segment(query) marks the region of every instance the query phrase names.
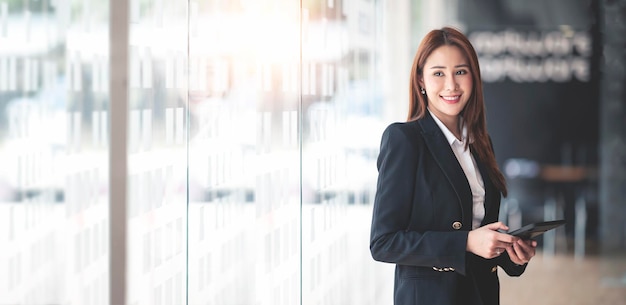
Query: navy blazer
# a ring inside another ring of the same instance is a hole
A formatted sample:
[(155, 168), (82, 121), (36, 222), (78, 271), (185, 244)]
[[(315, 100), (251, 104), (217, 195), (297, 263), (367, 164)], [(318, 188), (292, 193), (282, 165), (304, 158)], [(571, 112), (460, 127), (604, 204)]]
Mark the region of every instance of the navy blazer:
[[(427, 304), (431, 305), (472, 304), (499, 304), (499, 284), (497, 274), (498, 264), (509, 275), (518, 276), (524, 272), (526, 265), (518, 266), (511, 261), (506, 252), (494, 259), (488, 260), (466, 251), (467, 237), (472, 225), (472, 216), (473, 203), (471, 189), (463, 171), (443, 133), (427, 110), (425, 117), (413, 122), (391, 124), (383, 133), (377, 165), (379, 174), (373, 212), (370, 241), (371, 256), (376, 260), (396, 264), (394, 288), (394, 304), (399, 305)], [(501, 194), (489, 178), (486, 167), (474, 156), (484, 182), (485, 190), (485, 215), (482, 225), (498, 221)]]

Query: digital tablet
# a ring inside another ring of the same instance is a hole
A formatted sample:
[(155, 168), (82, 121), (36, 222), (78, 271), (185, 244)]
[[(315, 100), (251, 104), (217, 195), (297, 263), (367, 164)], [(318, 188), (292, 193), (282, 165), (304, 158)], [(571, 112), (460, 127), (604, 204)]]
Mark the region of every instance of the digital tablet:
[(513, 231), (506, 233), (508, 234), (519, 237), (523, 239), (531, 239), (536, 237), (542, 234), (547, 231), (558, 227), (565, 224), (565, 220), (555, 220), (553, 221), (539, 222), (530, 224)]

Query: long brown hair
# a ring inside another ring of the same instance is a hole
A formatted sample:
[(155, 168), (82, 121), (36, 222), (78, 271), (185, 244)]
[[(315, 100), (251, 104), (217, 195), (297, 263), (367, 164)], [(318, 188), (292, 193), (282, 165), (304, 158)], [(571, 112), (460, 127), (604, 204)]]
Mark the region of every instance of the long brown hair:
[(420, 80), (423, 76), (423, 69), (427, 59), (435, 49), (445, 45), (458, 47), (469, 62), (473, 83), (472, 93), (466, 105), (461, 114), (467, 127), (468, 137), (472, 142), (469, 147), (488, 168), (489, 176), (497, 188), (502, 192), (503, 196), (507, 197), (507, 188), (505, 178), (498, 167), (488, 133), (487, 132), (482, 83), (477, 55), (468, 38), (458, 30), (450, 27), (444, 27), (437, 30), (430, 31), (421, 42), (416, 53), (411, 71), (410, 80), (409, 108), (408, 121), (413, 121), (424, 117), (428, 105), (428, 101), (425, 95), (420, 94)]

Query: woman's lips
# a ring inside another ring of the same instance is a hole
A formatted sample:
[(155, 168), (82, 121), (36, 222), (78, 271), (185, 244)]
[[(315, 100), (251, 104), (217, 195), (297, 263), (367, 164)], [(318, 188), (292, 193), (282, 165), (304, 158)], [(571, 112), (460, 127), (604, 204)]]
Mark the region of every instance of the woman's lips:
[(445, 102), (450, 103), (455, 103), (459, 101), (460, 97), (460, 95), (454, 95), (452, 96), (441, 96), (441, 97)]

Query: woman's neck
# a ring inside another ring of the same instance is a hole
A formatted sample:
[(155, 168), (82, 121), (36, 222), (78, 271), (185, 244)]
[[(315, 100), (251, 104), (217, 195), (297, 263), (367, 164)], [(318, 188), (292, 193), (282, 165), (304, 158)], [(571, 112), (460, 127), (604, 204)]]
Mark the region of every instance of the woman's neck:
[(437, 117), (448, 129), (455, 137), (457, 139), (460, 141), (462, 140), (462, 135), (460, 123), (460, 116), (456, 115), (458, 116), (445, 116), (441, 117), (437, 116)]

